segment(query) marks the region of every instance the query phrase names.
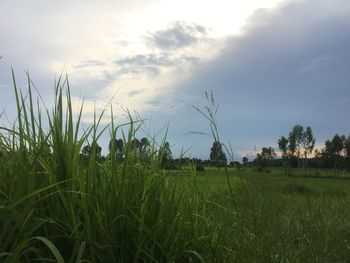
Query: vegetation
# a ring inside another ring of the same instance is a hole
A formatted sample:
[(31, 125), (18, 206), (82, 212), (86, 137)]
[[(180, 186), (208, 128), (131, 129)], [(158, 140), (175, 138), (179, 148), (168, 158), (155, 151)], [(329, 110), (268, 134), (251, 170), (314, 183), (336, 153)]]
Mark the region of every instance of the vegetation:
[[(99, 126), (102, 115), (95, 118), (94, 123), (83, 132), (81, 128), (82, 105), (75, 120), (73, 116), (68, 81), (60, 79), (55, 88), (55, 105), (52, 111), (42, 109), (38, 102), (35, 108), (31, 82), (28, 77), (28, 96), (23, 96), (22, 92), (18, 90), (13, 76), (18, 115), (16, 124), (11, 127), (1, 127), (0, 148), (0, 261), (5, 262), (27, 262), (38, 261), (77, 262), (178, 262), (199, 260), (204, 257), (213, 261), (220, 259), (218, 255), (209, 251), (222, 251), (215, 239), (215, 225), (211, 223), (212, 217), (205, 198), (196, 189), (195, 178), (188, 178), (187, 183), (181, 186), (181, 191), (173, 177), (170, 181), (161, 168), (164, 162), (169, 156), (169, 144), (164, 141), (159, 146), (154, 138), (150, 138), (153, 143), (140, 146), (135, 139), (135, 135), (141, 124), (134, 122), (131, 117), (128, 130), (122, 145), (116, 138), (117, 131), (121, 126), (116, 125), (111, 107), (112, 122), (106, 127)], [(100, 136), (109, 129), (111, 136), (110, 158), (104, 161), (100, 159), (101, 150), (97, 142)], [(44, 117), (48, 120), (48, 128), (43, 123)], [(147, 163), (142, 161), (147, 152)]]
[(275, 159), (276, 155), (274, 149), (271, 147), (263, 147), (261, 153), (259, 153), (257, 154), (256, 163), (258, 166), (259, 171), (262, 171), (269, 172), (269, 170), (267, 168), (272, 160)]
[[(350, 224), (349, 181), (343, 180), (290, 177), (284, 175), (282, 168), (271, 168), (269, 174), (257, 173), (255, 168), (236, 169), (226, 166), (225, 146), (219, 139), (215, 114), (218, 108), (212, 96), (206, 96), (211, 106), (200, 112), (208, 118), (214, 138), (213, 161), (223, 161), (224, 170), (205, 166), (198, 160), (182, 158), (174, 161), (167, 138), (143, 138), (139, 140), (136, 135), (143, 123), (133, 121), (131, 114), (129, 124), (117, 124), (111, 107), (111, 122), (106, 126), (100, 126), (102, 112), (86, 130), (81, 128), (83, 104), (74, 118), (67, 78), (59, 79), (55, 89), (55, 102), (52, 111), (43, 108), (33, 97), (31, 80), (28, 76), (28, 93), (24, 95), (18, 88), (13, 74), (14, 91), (17, 104), (17, 122), (10, 126), (2, 126), (0, 136), (0, 262), (242, 262), (347, 262), (350, 257)], [(343, 149), (329, 147), (323, 152), (341, 160), (348, 157), (349, 142), (340, 136)], [(103, 158), (98, 141), (101, 135), (109, 131), (110, 137), (108, 158)], [(265, 147), (260, 154), (260, 163), (276, 161), (273, 148)], [(296, 149), (310, 149), (309, 140), (299, 142), (296, 138)], [(305, 167), (294, 171), (297, 175), (307, 169), (309, 174), (322, 172)], [(178, 161), (180, 170), (164, 170)], [(122, 126), (127, 128), (121, 139), (116, 137)], [(308, 154), (303, 153), (299, 158), (308, 159)], [(338, 143), (338, 137), (328, 145)], [(294, 144), (293, 138), (289, 138), (288, 142)]]
[(227, 159), (225, 154), (223, 148), (222, 144), (218, 141), (214, 141), (210, 152), (210, 159), (215, 166), (222, 166), (226, 165)]

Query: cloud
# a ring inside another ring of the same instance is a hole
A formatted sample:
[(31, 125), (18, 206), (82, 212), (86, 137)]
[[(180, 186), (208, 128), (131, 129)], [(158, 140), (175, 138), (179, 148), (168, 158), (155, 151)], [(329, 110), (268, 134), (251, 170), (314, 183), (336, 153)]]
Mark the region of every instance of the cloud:
[[(350, 104), (343, 99), (350, 98), (350, 46), (350, 2), (345, 0), (329, 1), (309, 0), (291, 2), (277, 9), (260, 10), (248, 20), (242, 34), (228, 38), (220, 55), (194, 71), (190, 79), (178, 86), (176, 90), (181, 90), (196, 98), (199, 105), (205, 91), (213, 90), (215, 96), (220, 103), (219, 122), (222, 139), (232, 140), (234, 148), (249, 152), (255, 144), (257, 147), (270, 146), (274, 147), (278, 138), (283, 134), (287, 134), (294, 124), (311, 125), (318, 141), (322, 141), (338, 132), (348, 134), (350, 127), (346, 121), (350, 108)], [(204, 122), (194, 113), (184, 113), (190, 121), (188, 131)]]
[(171, 55), (168, 53), (163, 53), (157, 54), (142, 54), (131, 56), (126, 57), (121, 59), (115, 60), (115, 64), (119, 65), (123, 65), (146, 66), (172, 66), (181, 64), (186, 63), (188, 62), (193, 63), (197, 62), (200, 59), (196, 57), (187, 56), (183, 55)]
[[(91, 113), (94, 109), (94, 100), (99, 109), (104, 106), (115, 93), (116, 101), (124, 106), (140, 111), (145, 118), (154, 113), (154, 123), (163, 123), (172, 118), (176, 124), (169, 131), (170, 139), (189, 145), (196, 144), (192, 152), (201, 157), (207, 157), (212, 139), (205, 137), (181, 136), (190, 130), (208, 132), (207, 124), (191, 108), (191, 104), (202, 105), (205, 90), (213, 90), (215, 96), (220, 103), (219, 128), (223, 139), (231, 139), (236, 153), (252, 151), (253, 146), (272, 146), (281, 134), (287, 134), (292, 126), (298, 123), (312, 126), (319, 141), (336, 133), (349, 133), (349, 126), (344, 120), (348, 119), (350, 92), (350, 76), (348, 72), (350, 65), (350, 2), (346, 0), (295, 0), (276, 9), (261, 9), (249, 18), (239, 34), (221, 39), (213, 39), (205, 19), (195, 20), (200, 24), (191, 23), (191, 19), (173, 23), (161, 30), (159, 26), (183, 17), (173, 17), (150, 28), (140, 27), (139, 16), (144, 10), (140, 8), (132, 27), (123, 27), (122, 20), (129, 15), (122, 10), (130, 9), (129, 1), (106, 1), (102, 4), (95, 0), (86, 2), (79, 1), (67, 6), (68, 0), (50, 5), (40, 5), (38, 0), (34, 4), (23, 1), (21, 10), (13, 1), (6, 0), (2, 5), (6, 11), (0, 18), (0, 55), (5, 54), (0, 61), (0, 90), (6, 92), (4, 87), (11, 87), (10, 64), (16, 68), (19, 85), (25, 86), (25, 75), (21, 74), (25, 68), (29, 68), (33, 79), (45, 100), (52, 97), (54, 72), (58, 74), (65, 70), (69, 72), (74, 100), (86, 99), (86, 111)], [(230, 21), (223, 32), (229, 32), (233, 21), (222, 17), (219, 21)], [(8, 95), (0, 97), (1, 105), (9, 105)]]
[(206, 39), (207, 39), (207, 29), (201, 25), (185, 23), (186, 22), (176, 22), (168, 28), (164, 30), (160, 30), (153, 33), (150, 33), (147, 37), (150, 46), (155, 47), (161, 50), (174, 50), (190, 46), (195, 44)]

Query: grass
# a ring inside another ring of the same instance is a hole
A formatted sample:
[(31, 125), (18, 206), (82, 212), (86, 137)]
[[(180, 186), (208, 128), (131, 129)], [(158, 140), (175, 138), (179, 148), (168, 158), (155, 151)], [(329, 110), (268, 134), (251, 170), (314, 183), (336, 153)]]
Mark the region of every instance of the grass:
[[(350, 262), (350, 181), (285, 176), (282, 169), (272, 169), (270, 173), (259, 173), (249, 167), (242, 170), (209, 168), (199, 173), (192, 165), (182, 171), (164, 171), (161, 167), (164, 140), (159, 144), (151, 137), (153, 144), (148, 160), (140, 159), (132, 147), (132, 139), (142, 123), (134, 122), (131, 116), (128, 124), (116, 124), (111, 107), (111, 122), (106, 126), (100, 126), (101, 116), (96, 116), (94, 121), (85, 131), (81, 127), (82, 105), (76, 117), (73, 113), (67, 79), (60, 79), (55, 88), (55, 103), (52, 110), (45, 109), (33, 98), (31, 81), (28, 76), (28, 92), (24, 96), (18, 88), (13, 74), (14, 89), (18, 115), (15, 125), (1, 127), (0, 140), (0, 262), (234, 262)], [(113, 145), (110, 159), (103, 162), (98, 159), (96, 153), (96, 143), (102, 134), (108, 132), (113, 142), (121, 125), (128, 126), (128, 131), (124, 136), (126, 148), (125, 159), (117, 161)], [(81, 156), (81, 148), (89, 142), (92, 150), (88, 158)]]
[[(207, 251), (218, 250), (216, 242), (212, 242), (211, 223), (204, 198), (195, 189), (194, 179), (190, 179), (180, 192), (177, 183), (169, 179), (160, 167), (163, 152), (162, 145), (154, 144), (147, 163), (143, 163), (137, 156), (130, 143), (139, 127), (130, 117), (129, 130), (125, 137), (126, 146), (125, 157), (122, 163), (117, 163), (112, 147), (111, 161), (101, 162), (96, 158), (96, 143), (103, 132), (109, 129), (112, 142), (120, 126), (116, 125), (113, 116), (113, 108), (111, 122), (108, 126), (99, 128), (100, 116), (96, 116), (93, 124), (86, 131), (81, 131), (82, 106), (79, 115), (74, 119), (71, 103), (68, 80), (59, 79), (55, 91), (55, 104), (53, 110), (42, 110), (38, 102), (35, 108), (31, 88), (31, 82), (28, 77), (28, 95), (24, 96), (17, 88), (14, 74), (13, 79), (18, 114), (17, 123), (12, 127), (1, 127), (2, 131), (0, 139), (0, 226), (0, 260), (4, 262), (32, 262), (32, 260), (66, 262), (153, 262), (200, 261), (204, 257), (216, 260), (215, 255), (208, 254)], [(84, 159), (80, 153), (82, 148), (89, 140), (92, 150), (89, 159)], [(47, 129), (43, 124), (43, 113), (48, 121)], [(203, 218), (209, 221), (203, 225)]]
[(322, 169), (318, 168), (306, 168), (305, 170), (301, 169), (293, 169), (291, 176), (304, 176), (314, 178), (326, 178), (333, 179), (331, 178), (338, 179), (350, 179), (350, 173), (348, 170), (344, 170), (325, 168)]

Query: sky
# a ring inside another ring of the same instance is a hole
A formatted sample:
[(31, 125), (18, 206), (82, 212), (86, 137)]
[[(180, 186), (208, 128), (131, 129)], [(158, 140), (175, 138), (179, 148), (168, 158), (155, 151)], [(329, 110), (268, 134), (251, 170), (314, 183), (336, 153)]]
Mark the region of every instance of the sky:
[[(107, 109), (103, 123), (109, 122), (109, 106), (113, 106), (120, 124), (126, 121), (125, 109), (129, 109), (145, 121), (144, 133), (163, 135), (168, 127), (167, 138), (176, 156), (183, 150), (191, 157), (208, 158), (213, 139), (210, 135), (209, 124), (192, 106), (202, 108), (206, 105), (205, 92), (213, 92), (215, 99), (219, 104), (218, 125), (221, 141), (232, 146), (237, 161), (243, 156), (251, 156), (265, 146), (277, 147), (277, 140), (282, 135), (287, 135), (294, 125), (299, 124), (312, 127), (318, 149), (336, 133), (349, 134), (350, 90), (350, 0), (258, 0), (235, 1), (159, 0), (104, 0), (48, 1), (1, 0), (0, 7), (3, 11), (0, 17), (0, 68), (0, 112), (5, 110), (7, 118), (1, 123), (15, 121), (15, 110), (10, 67), (14, 68), (19, 87), (26, 89), (26, 69), (48, 108), (52, 105), (54, 82), (61, 74), (69, 74), (73, 103), (77, 112), (80, 104), (84, 99), (84, 112), (83, 121), (88, 125), (93, 119), (94, 111), (100, 112)], [(107, 150), (108, 138), (104, 137), (99, 144)], [(142, 131), (138, 136), (143, 137)]]

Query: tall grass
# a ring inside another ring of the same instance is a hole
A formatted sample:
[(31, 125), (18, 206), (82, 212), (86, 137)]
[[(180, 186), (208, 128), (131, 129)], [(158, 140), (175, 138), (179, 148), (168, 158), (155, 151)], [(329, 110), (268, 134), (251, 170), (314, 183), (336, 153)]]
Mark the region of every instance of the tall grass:
[[(109, 131), (113, 143), (120, 125), (116, 123), (111, 106), (111, 122), (102, 128), (100, 122), (103, 115), (95, 116), (94, 121), (86, 130), (82, 129), (83, 103), (78, 114), (74, 117), (68, 79), (60, 78), (56, 84), (53, 110), (44, 109), (38, 99), (35, 101), (31, 80), (28, 76), (28, 90), (25, 94), (17, 88), (15, 76), (12, 72), (17, 111), (17, 121), (11, 127), (1, 126), (0, 144), (0, 262), (32, 262), (36, 260), (52, 262), (201, 262), (205, 258), (210, 261), (220, 261), (217, 253), (220, 249), (215, 239), (213, 223), (204, 196), (196, 190), (195, 169), (187, 184), (179, 185), (173, 177), (169, 179), (161, 169), (162, 145), (153, 144), (148, 163), (143, 162), (134, 154), (131, 142), (140, 125), (130, 117), (128, 132), (125, 136), (125, 155), (123, 161), (117, 161), (113, 144), (109, 161), (101, 162), (96, 157), (96, 145), (102, 134)], [(81, 149), (89, 140), (92, 150), (88, 159), (82, 158)]]
[[(237, 171), (231, 168), (207, 168), (202, 172), (197, 172), (193, 164), (188, 171), (163, 171), (161, 167), (164, 151), (165, 138), (157, 145), (155, 138), (150, 138), (152, 149), (147, 159), (141, 158), (133, 146), (133, 140), (142, 123), (133, 120), (129, 113), (129, 123), (117, 123), (112, 106), (110, 124), (101, 125), (103, 114), (95, 115), (93, 122), (85, 129), (82, 124), (83, 102), (76, 115), (73, 111), (68, 79), (60, 77), (54, 89), (55, 97), (52, 110), (46, 109), (34, 95), (32, 82), (28, 76), (28, 90), (24, 93), (17, 88), (16, 80), (13, 73), (14, 96), (16, 101), (17, 119), (13, 124), (0, 127), (0, 262), (187, 262), (350, 262), (350, 204), (348, 200), (350, 190), (347, 179), (340, 181), (324, 179), (285, 177), (282, 169), (263, 175), (247, 168)], [(112, 142), (110, 157), (105, 161), (99, 160), (97, 144), (103, 134), (109, 134)], [(117, 134), (123, 126), (127, 128), (123, 136), (125, 147), (124, 157), (117, 156), (115, 141)], [(208, 120), (212, 120), (212, 132), (218, 136), (215, 118), (216, 106), (211, 98), (213, 108), (208, 107)], [(82, 147), (88, 143), (92, 148), (88, 157), (81, 154)]]

